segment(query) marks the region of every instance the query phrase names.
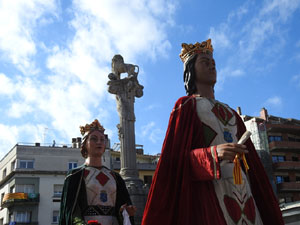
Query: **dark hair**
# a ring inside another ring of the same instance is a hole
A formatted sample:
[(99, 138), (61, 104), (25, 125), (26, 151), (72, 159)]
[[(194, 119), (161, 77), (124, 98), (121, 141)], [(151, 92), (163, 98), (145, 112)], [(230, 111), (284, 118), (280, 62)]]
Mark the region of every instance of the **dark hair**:
[(86, 142), (88, 137), (88, 135), (84, 137), (82, 142), (80, 151), (83, 158), (87, 158), (88, 154), (86, 146)]
[(184, 84), (186, 92), (187, 95), (189, 96), (195, 93), (197, 90), (195, 83), (195, 70), (194, 68), (196, 59), (197, 59), (198, 54), (196, 54), (192, 56), (184, 63), (184, 74), (183, 72), (184, 78)]

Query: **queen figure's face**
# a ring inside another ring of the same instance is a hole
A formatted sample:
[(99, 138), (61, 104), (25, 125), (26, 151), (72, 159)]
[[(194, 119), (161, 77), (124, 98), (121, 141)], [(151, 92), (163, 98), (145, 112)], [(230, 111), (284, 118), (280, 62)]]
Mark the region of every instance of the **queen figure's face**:
[(103, 154), (105, 150), (106, 141), (105, 139), (105, 135), (99, 131), (95, 130), (90, 134), (89, 135), (87, 139), (86, 144), (87, 153), (88, 157), (101, 157)]
[(195, 62), (194, 68), (195, 72), (195, 82), (199, 84), (203, 84), (214, 85), (216, 82), (216, 73), (215, 62), (212, 55), (206, 54), (198, 54), (197, 58)]

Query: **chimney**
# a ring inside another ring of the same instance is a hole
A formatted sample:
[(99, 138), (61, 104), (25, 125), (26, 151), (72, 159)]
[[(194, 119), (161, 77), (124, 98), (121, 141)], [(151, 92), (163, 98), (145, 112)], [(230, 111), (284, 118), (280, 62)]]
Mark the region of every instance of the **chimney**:
[(72, 148), (76, 148), (76, 138), (72, 138)]
[(260, 112), (260, 118), (264, 119), (262, 120), (268, 121), (268, 114), (267, 110), (263, 107)]
[(81, 144), (82, 140), (81, 137), (77, 137), (77, 142), (76, 140), (77, 144), (77, 148), (81, 148)]
[(242, 116), (241, 107), (237, 107), (237, 112), (240, 116), (241, 114)]
[(110, 139), (109, 139), (107, 134), (105, 134), (106, 144), (106, 149), (110, 149)]

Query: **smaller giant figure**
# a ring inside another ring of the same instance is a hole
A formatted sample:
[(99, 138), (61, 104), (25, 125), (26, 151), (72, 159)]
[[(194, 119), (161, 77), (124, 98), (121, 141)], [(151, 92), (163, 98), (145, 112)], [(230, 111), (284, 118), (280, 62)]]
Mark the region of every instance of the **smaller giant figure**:
[(105, 150), (106, 142), (104, 133), (104, 129), (97, 119), (93, 122), (80, 127), (81, 134), (83, 135), (83, 142), (81, 148), (81, 153), (84, 158), (86, 158), (85, 164), (68, 172), (68, 174), (65, 179), (61, 201), (59, 225), (84, 225), (90, 222), (94, 221), (93, 224), (110, 225), (123, 225), (124, 218), (129, 224), (134, 225), (133, 217), (137, 207), (132, 206), (131, 200), (124, 181), (119, 174), (109, 169), (102, 165), (102, 156)]
[(283, 225), (283, 221), (277, 200), (255, 149), (250, 139), (243, 144), (237, 144), (246, 130), (243, 122), (237, 113), (227, 105), (215, 99), (214, 88), (216, 81), (216, 71), (212, 45), (210, 39), (201, 43), (191, 44), (182, 44), (182, 50), (180, 56), (184, 64), (184, 83), (187, 95), (178, 99), (171, 113), (170, 119), (159, 162), (153, 179), (144, 213), (142, 225), (264, 225)]

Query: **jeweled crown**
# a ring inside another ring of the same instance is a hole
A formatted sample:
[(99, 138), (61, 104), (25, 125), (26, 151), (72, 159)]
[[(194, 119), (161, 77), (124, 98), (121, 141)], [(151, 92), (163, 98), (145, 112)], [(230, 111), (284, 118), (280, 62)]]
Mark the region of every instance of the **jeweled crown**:
[(97, 119), (95, 119), (91, 124), (87, 124), (84, 126), (80, 126), (80, 131), (83, 136), (87, 133), (93, 130), (97, 130), (101, 132), (102, 133), (104, 133), (105, 130), (102, 125), (101, 125)]
[(213, 53), (213, 48), (211, 44), (211, 39), (209, 39), (206, 41), (200, 42), (202, 43), (197, 42), (194, 44), (190, 44), (182, 43), (182, 49), (180, 55), (179, 55), (182, 61), (185, 63), (189, 57), (190, 58), (193, 55), (201, 53), (210, 54), (212, 55)]

